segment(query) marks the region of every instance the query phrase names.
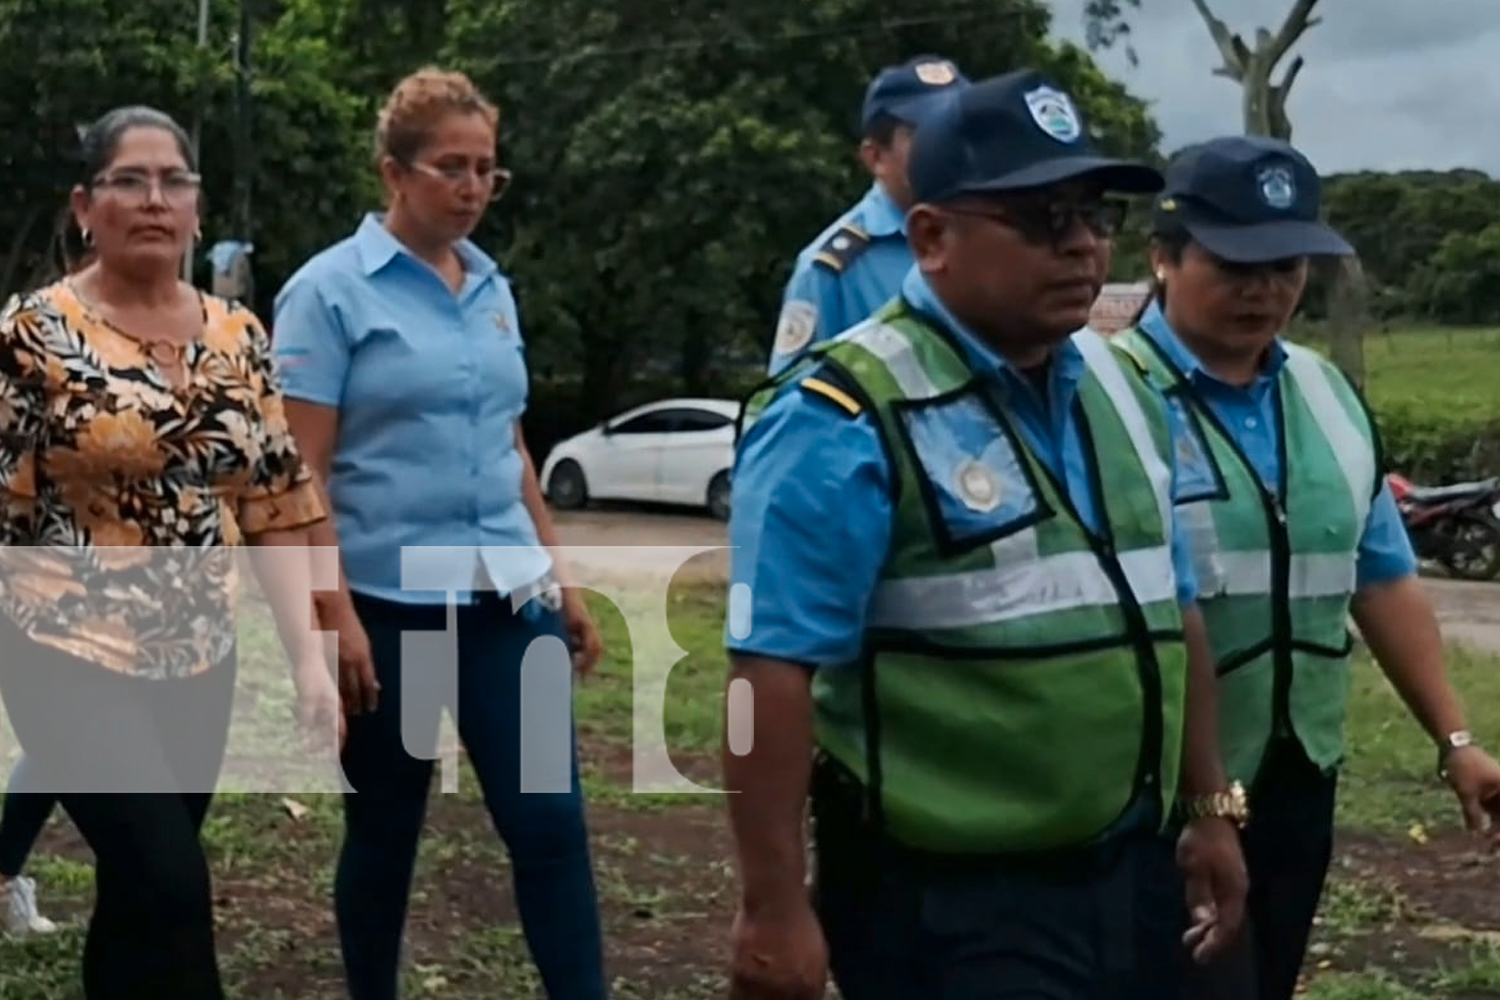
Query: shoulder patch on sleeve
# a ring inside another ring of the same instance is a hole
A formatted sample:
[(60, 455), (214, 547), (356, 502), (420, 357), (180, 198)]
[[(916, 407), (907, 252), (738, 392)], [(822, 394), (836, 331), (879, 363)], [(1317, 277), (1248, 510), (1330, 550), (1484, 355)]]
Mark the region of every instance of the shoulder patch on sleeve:
[(858, 397), (858, 392), (837, 369), (827, 364), (821, 364), (797, 382), (799, 389), (835, 407), (850, 417), (858, 417), (864, 410), (864, 405)]
[(773, 347), (776, 354), (789, 355), (800, 351), (813, 341), (817, 332), (818, 312), (816, 304), (804, 299), (793, 299), (785, 302), (779, 316)]
[(870, 235), (859, 227), (851, 223), (843, 223), (818, 250), (813, 258), (815, 262), (837, 273), (843, 272), (870, 245), (871, 239)]

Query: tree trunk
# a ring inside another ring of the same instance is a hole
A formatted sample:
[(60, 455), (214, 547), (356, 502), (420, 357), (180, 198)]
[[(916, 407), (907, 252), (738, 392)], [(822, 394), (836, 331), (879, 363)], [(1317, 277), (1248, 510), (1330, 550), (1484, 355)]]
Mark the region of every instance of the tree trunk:
[(1364, 387), (1364, 363), (1363, 340), (1370, 323), (1368, 282), (1357, 255), (1339, 259), (1329, 293), (1328, 307), (1331, 360), (1359, 389)]

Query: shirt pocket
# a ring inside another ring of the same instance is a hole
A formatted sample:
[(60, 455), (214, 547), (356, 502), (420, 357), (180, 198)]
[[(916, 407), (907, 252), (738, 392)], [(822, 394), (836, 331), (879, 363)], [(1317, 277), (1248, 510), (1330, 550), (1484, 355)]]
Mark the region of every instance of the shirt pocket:
[(1033, 472), (1012, 432), (978, 394), (972, 392), (950, 398), (897, 405), (904, 444), (920, 472), (920, 492), (940, 547), (948, 553), (968, 550), (1022, 531), (1055, 514), (1041, 494)]

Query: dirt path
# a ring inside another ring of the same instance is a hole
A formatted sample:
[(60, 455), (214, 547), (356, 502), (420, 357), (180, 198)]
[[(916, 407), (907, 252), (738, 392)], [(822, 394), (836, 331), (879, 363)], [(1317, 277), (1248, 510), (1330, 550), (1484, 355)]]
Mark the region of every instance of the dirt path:
[(1426, 582), (1438, 610), (1444, 633), (1449, 639), (1469, 645), (1485, 652), (1500, 654), (1500, 585), (1487, 583), (1471, 583), (1430, 577)]
[[(625, 567), (673, 576), (682, 573), (722, 579), (727, 563), (727, 549), (691, 556), (691, 552), (728, 545), (723, 525), (704, 516), (671, 512), (659, 513), (626, 509), (555, 513), (564, 545), (589, 548), (582, 553), (586, 567), (607, 570)], [(1426, 581), (1448, 638), (1490, 653), (1500, 654), (1500, 584), (1479, 584), (1429, 577)]]

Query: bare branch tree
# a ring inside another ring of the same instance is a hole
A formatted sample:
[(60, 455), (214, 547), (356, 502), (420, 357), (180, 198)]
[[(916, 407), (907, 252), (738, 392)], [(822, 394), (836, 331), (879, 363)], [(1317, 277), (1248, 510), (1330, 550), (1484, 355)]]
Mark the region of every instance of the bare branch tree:
[(1274, 33), (1264, 28), (1257, 29), (1253, 47), (1215, 15), (1205, 0), (1191, 0), (1203, 20), (1223, 59), (1222, 65), (1214, 70), (1214, 74), (1235, 81), (1242, 89), (1243, 128), (1249, 134), (1266, 135), (1290, 141), (1291, 124), (1286, 112), (1286, 101), (1292, 86), (1303, 65), (1300, 55), (1291, 62), (1280, 83), (1273, 83), (1272, 78), (1276, 68), (1306, 31), (1320, 23), (1320, 19), (1311, 15), (1319, 0), (1296, 0), (1279, 30)]
[[(1293, 127), (1286, 109), (1288, 96), (1306, 61), (1299, 55), (1292, 59), (1278, 84), (1272, 80), (1278, 65), (1307, 31), (1322, 21), (1311, 15), (1320, 0), (1295, 0), (1278, 30), (1257, 29), (1253, 47), (1212, 12), (1206, 0), (1192, 0), (1224, 62), (1212, 72), (1233, 81), (1241, 87), (1243, 128), (1246, 134), (1267, 136), (1290, 141)], [(1358, 257), (1340, 258), (1329, 293), (1328, 306), (1330, 344), (1333, 361), (1357, 384), (1363, 384), (1363, 332), (1368, 324), (1368, 283)]]

